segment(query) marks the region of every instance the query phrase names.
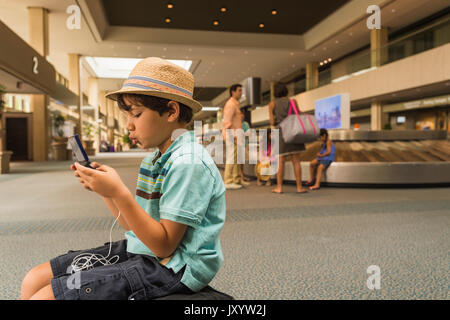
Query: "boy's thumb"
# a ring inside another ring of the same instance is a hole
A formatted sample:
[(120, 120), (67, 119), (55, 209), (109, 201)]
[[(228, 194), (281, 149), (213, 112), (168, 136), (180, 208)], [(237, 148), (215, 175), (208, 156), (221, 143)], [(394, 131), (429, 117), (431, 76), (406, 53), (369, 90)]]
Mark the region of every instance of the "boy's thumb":
[(97, 162), (92, 162), (90, 163), (91, 167), (96, 168), (100, 167), (102, 165)]

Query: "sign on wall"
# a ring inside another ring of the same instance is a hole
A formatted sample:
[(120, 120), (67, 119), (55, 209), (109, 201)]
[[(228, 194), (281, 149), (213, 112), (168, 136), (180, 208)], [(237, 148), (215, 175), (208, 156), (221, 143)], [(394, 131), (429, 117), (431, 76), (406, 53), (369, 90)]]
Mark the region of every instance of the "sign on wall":
[(347, 93), (345, 94), (340, 94), (315, 101), (315, 116), (317, 121), (320, 128), (331, 129), (350, 129), (350, 97)]

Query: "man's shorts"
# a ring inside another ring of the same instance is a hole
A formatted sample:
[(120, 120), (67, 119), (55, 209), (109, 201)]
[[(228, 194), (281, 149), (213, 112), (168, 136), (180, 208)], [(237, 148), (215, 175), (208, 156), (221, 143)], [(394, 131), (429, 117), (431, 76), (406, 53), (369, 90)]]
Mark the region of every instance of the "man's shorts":
[(74, 258), (81, 253), (99, 254), (105, 257), (108, 255), (110, 244), (106, 242), (103, 246), (91, 249), (76, 251), (71, 250), (67, 253), (50, 260), (50, 263), (54, 277), (51, 281), (53, 292), (56, 300), (147, 300), (179, 293), (193, 293), (190, 289), (180, 282), (184, 272), (184, 268), (177, 273), (160, 264), (156, 258), (145, 255), (137, 255), (127, 252), (127, 239), (112, 243), (111, 252), (108, 259), (118, 254), (119, 260), (114, 264), (105, 266), (98, 262), (94, 264), (94, 269), (79, 271), (71, 275), (71, 265)]

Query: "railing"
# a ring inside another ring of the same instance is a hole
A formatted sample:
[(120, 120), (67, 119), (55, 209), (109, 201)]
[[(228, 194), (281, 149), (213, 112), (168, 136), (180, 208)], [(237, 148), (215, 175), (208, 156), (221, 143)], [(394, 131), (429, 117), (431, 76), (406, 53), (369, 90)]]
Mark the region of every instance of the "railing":
[(67, 88), (69, 88), (69, 82), (65, 77), (60, 74), (61, 73), (56, 72), (56, 81), (61, 84)]
[(450, 42), (450, 16), (449, 16), (433, 24), (418, 30), (416, 32), (394, 40), (376, 50), (367, 49), (356, 55), (345, 60), (340, 61), (331, 66), (332, 67), (319, 73), (319, 87), (333, 82), (337, 82), (358, 74), (369, 71), (377, 67), (441, 46)]

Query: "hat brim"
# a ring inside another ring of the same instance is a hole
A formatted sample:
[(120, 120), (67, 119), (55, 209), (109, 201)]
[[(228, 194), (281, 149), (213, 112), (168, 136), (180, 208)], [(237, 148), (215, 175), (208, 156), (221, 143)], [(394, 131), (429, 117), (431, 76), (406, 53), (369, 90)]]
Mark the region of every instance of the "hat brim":
[(128, 88), (121, 88), (123, 89), (106, 94), (105, 97), (115, 101), (117, 101), (119, 94), (136, 94), (152, 96), (168, 99), (181, 103), (192, 109), (193, 114), (197, 113), (201, 111), (203, 107), (198, 101), (180, 95), (154, 90), (143, 90)]

